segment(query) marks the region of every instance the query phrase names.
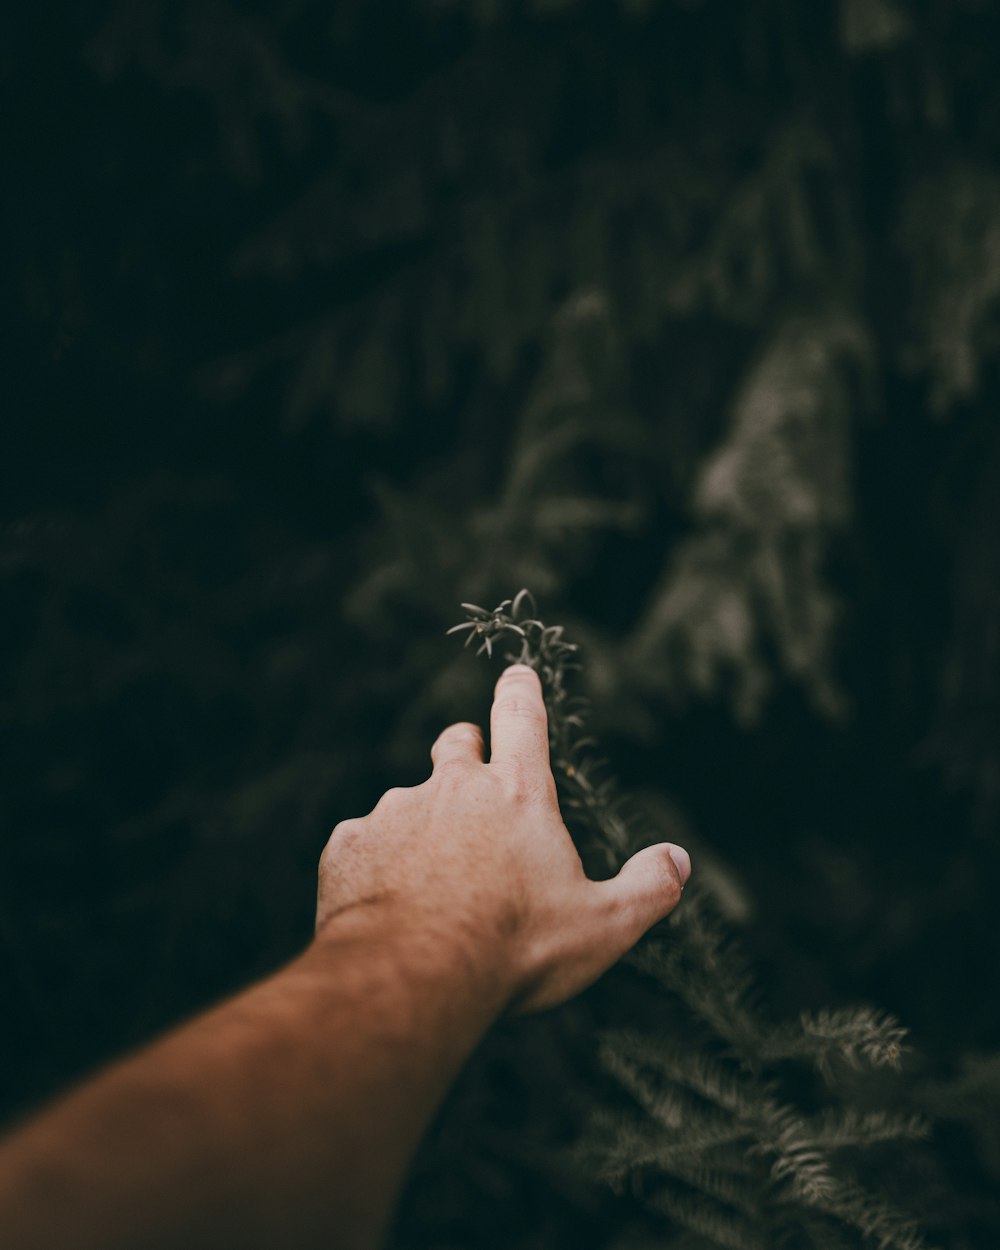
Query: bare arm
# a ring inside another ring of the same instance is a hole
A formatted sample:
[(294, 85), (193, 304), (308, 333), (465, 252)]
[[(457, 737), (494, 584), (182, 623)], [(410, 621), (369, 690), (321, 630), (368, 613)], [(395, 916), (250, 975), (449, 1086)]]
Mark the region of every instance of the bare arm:
[(104, 1073), (25, 1126), (0, 1147), (0, 1243), (9, 1250), (44, 1248), (275, 1247), (375, 1248), (383, 1241), (409, 1160), (451, 1082), (497, 1016), (553, 1007), (586, 987), (677, 903), (689, 867), (684, 852), (663, 844), (638, 853), (611, 882), (589, 882), (560, 817), (548, 759), (545, 711), (536, 674), (516, 665), (499, 680), (491, 718), (492, 760), (484, 764), (482, 736), (472, 724), (450, 725), (432, 747), (433, 775), (419, 787), (388, 791), (369, 816), (337, 825), (321, 858), (316, 939), (302, 955), (281, 971)]

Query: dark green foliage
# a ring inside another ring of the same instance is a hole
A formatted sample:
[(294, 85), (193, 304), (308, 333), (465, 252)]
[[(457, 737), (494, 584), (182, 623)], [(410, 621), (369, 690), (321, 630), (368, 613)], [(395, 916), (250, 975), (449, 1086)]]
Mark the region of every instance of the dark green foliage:
[[(425, 778), (429, 744), (448, 720), (487, 718), (490, 674), (442, 641), (457, 602), (492, 604), (528, 585), (586, 660), (577, 679), (620, 792), (595, 768), (566, 693), (555, 756), (566, 818), (593, 875), (606, 875), (643, 838), (689, 845), (697, 875), (677, 919), (566, 1010), (499, 1028), (456, 1092), (419, 1162), (399, 1236), (416, 1247), (610, 1247), (853, 1244), (887, 1206), (914, 1212), (932, 1245), (974, 1250), (1000, 1241), (998, 1106), (1000, 818), (1000, 373), (997, 369), (1000, 13), (981, 0), (648, 0), (540, 0), (241, 3), (94, 0), (59, 15), (22, 5), (3, 68), (17, 130), (8, 176), (12, 270), (7, 386), (15, 413), (0, 461), (0, 982), (5, 1112), (25, 1107), (81, 1071), (291, 954), (309, 938), (315, 861), (333, 823), (369, 810), (385, 788)], [(670, 1108), (697, 1106), (701, 1156), (680, 1158), (634, 1090)], [(800, 1197), (815, 1154), (830, 1171), (846, 1223)], [(898, 1042), (890, 1016), (912, 1030), (900, 1074), (881, 1062)], [(711, 1103), (730, 1088), (751, 1092), (747, 1121)], [(931, 1139), (880, 1144), (918, 1116), (933, 1124)]]
[[(836, 1078), (842, 1068), (898, 1066), (904, 1032), (893, 1019), (864, 1008), (803, 1014), (795, 1024), (774, 1025), (755, 1002), (752, 978), (708, 891), (694, 882), (674, 915), (650, 931), (623, 961), (657, 982), (658, 996), (647, 997), (642, 1023), (634, 1022), (634, 1005), (623, 1013), (626, 1022), (600, 1030), (593, 1040), (597, 1060), (629, 1098), (592, 1099), (574, 1142), (561, 1156), (568, 1174), (594, 1178), (621, 1194), (628, 1183), (656, 1217), (663, 1245), (673, 1245), (684, 1229), (707, 1246), (836, 1245), (845, 1227), (885, 1250), (920, 1250), (925, 1245), (913, 1220), (897, 1211), (883, 1193), (866, 1191), (843, 1165), (844, 1155), (879, 1143), (926, 1137), (928, 1130), (916, 1115), (854, 1105)], [(594, 740), (583, 735), (586, 701), (570, 699), (565, 680), (576, 668), (577, 646), (563, 639), (563, 627), (543, 625), (530, 592), (523, 590), (491, 611), (466, 603), (467, 620), (447, 632), (462, 632), (490, 657), (498, 647), (507, 662), (527, 663), (540, 674), (548, 715), (550, 753), (562, 811), (591, 875), (608, 876), (651, 840), (634, 813), (626, 816), (614, 779), (601, 773), (591, 757)], [(827, 1093), (806, 1112), (797, 1103), (794, 1084), (775, 1075), (786, 1060), (811, 1065), (826, 1077)], [(614, 973), (605, 978), (604, 993), (614, 996)]]

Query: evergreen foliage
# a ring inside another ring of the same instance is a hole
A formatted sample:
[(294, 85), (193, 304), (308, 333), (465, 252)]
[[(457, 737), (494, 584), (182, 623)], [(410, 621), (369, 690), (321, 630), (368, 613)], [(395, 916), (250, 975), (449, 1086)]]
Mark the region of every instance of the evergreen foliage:
[[(947, 1250), (991, 1250), (1000, 1240), (998, 897), (1000, 890), (1000, 373), (997, 369), (1000, 14), (981, 0), (620, 0), (420, 0), (260, 3), (100, 0), (61, 15), (23, 8), (3, 73), (31, 137), (15, 145), (9, 391), (24, 415), (0, 462), (0, 957), (6, 1114), (297, 951), (309, 935), (315, 863), (329, 827), (427, 772), (426, 747), (449, 719), (484, 719), (490, 687), (482, 666), (440, 656), (453, 602), (496, 603), (514, 586), (531, 586), (565, 630), (525, 625), (528, 600), (469, 620), (544, 661), (563, 811), (591, 875), (606, 875), (646, 838), (689, 845), (697, 874), (677, 917), (565, 1010), (498, 1028), (461, 1082), (420, 1158), (397, 1233), (400, 1246), (644, 1250), (651, 1246), (908, 1244), (907, 1215)], [(580, 645), (590, 725), (623, 781), (619, 792), (592, 763), (583, 710), (561, 682), (575, 653)], [(692, 1123), (693, 1154), (673, 1134), (681, 1111)], [(919, 1043), (903, 1053), (896, 1015)]]
[(771, 684), (771, 666), (763, 658), (768, 645), (776, 653), (777, 667), (804, 684), (822, 714), (837, 714), (842, 698), (830, 676), (830, 650), (838, 610), (823, 576), (830, 540), (851, 519), (849, 434), (852, 397), (843, 376), (845, 364), (870, 365), (871, 346), (863, 329), (836, 309), (807, 316), (793, 316), (778, 326), (735, 397), (730, 429), (720, 446), (706, 458), (693, 485), (692, 508), (698, 529), (675, 547), (662, 585), (654, 591), (631, 640), (630, 661), (671, 689), (685, 685), (702, 696), (716, 694), (722, 672), (733, 674), (733, 711), (740, 721), (755, 720)]
[[(882, 1250), (921, 1250), (925, 1245), (913, 1220), (896, 1210), (884, 1194), (866, 1191), (843, 1165), (844, 1155), (878, 1143), (925, 1137), (928, 1130), (918, 1117), (854, 1106), (837, 1085), (838, 1066), (898, 1066), (904, 1033), (895, 1020), (867, 1008), (805, 1013), (797, 1023), (774, 1026), (755, 1000), (752, 976), (706, 891), (693, 884), (678, 911), (647, 934), (624, 960), (657, 983), (662, 998), (643, 1023), (601, 1029), (595, 1040), (598, 1061), (628, 1095), (628, 1107), (593, 1099), (573, 1144), (562, 1155), (561, 1166), (622, 1191), (628, 1184), (657, 1217), (663, 1245), (672, 1245), (683, 1229), (711, 1247), (818, 1246), (845, 1244), (834, 1230), (851, 1230)], [(569, 695), (566, 679), (576, 668), (577, 645), (564, 640), (562, 626), (544, 626), (530, 591), (523, 590), (491, 611), (466, 603), (467, 620), (449, 630), (479, 643), (479, 653), (505, 649), (504, 661), (526, 663), (539, 672), (548, 715), (550, 754), (563, 812), (585, 864), (596, 865), (599, 876), (615, 874), (629, 856), (652, 840), (593, 758), (594, 740), (584, 734), (586, 701)], [(812, 1065), (827, 1078), (826, 1105), (804, 1111), (775, 1074), (786, 1059)]]

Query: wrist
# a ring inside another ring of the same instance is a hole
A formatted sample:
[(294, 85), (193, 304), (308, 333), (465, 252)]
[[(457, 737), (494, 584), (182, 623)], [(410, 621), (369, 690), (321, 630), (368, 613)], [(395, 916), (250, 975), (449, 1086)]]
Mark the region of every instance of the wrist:
[(483, 1030), (506, 1010), (518, 991), (502, 939), (475, 930), (472, 926), (428, 908), (421, 908), (391, 892), (358, 900), (330, 916), (318, 927), (308, 952), (318, 964), (329, 966), (334, 975), (342, 975), (346, 960), (359, 957), (389, 963), (417, 993), (447, 1000), (452, 1005), (461, 1004), (484, 1024)]

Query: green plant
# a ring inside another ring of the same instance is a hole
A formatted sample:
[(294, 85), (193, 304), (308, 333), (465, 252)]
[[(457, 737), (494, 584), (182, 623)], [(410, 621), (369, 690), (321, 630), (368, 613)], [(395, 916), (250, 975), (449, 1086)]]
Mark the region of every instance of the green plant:
[[(583, 1094), (579, 1138), (558, 1152), (554, 1167), (568, 1181), (574, 1173), (636, 1196), (665, 1245), (733, 1247), (874, 1245), (883, 1250), (915, 1250), (926, 1245), (914, 1220), (900, 1210), (884, 1187), (863, 1184), (858, 1177), (867, 1149), (925, 1137), (929, 1128), (919, 1117), (881, 1105), (866, 1105), (849, 1076), (859, 1071), (899, 1067), (905, 1032), (894, 1018), (866, 1007), (803, 1013), (797, 1021), (774, 1023), (757, 999), (752, 971), (696, 874), (681, 908), (638, 942), (614, 975), (642, 974), (648, 990), (641, 1012), (623, 1006), (621, 1024), (600, 1029), (593, 1040), (599, 1065), (621, 1090), (620, 1104)], [(464, 603), (467, 619), (448, 630), (479, 642), (478, 653), (527, 664), (540, 674), (548, 716), (550, 755), (564, 817), (588, 871), (613, 874), (632, 853), (651, 840), (594, 751), (595, 741), (585, 734), (586, 700), (571, 695), (566, 681), (579, 666), (577, 646), (564, 638), (562, 626), (545, 626), (527, 589), (490, 610)], [(634, 1227), (618, 1245), (633, 1244)]]

